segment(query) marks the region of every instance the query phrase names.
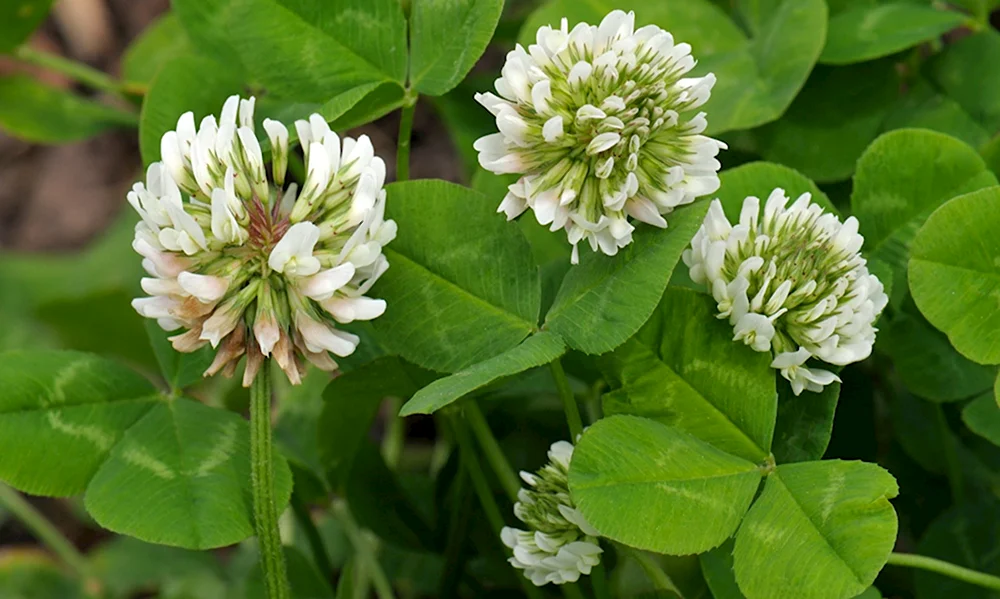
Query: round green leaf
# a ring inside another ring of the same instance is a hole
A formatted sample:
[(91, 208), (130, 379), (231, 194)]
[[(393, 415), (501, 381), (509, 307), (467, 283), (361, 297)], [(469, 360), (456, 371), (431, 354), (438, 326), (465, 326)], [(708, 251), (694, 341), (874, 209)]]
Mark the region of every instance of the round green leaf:
[(669, 227), (662, 229), (640, 224), (634, 234), (635, 240), (613, 257), (584, 250), (579, 264), (571, 268), (563, 280), (552, 307), (546, 316), (545, 327), (559, 334), (569, 346), (591, 354), (605, 353), (622, 344), (642, 326), (657, 305), (683, 252), (702, 223), (709, 204), (704, 201), (678, 209), (666, 216)]
[(893, 63), (887, 60), (870, 62), (848, 67), (835, 68), (819, 66), (812, 72), (805, 86), (782, 118), (753, 132), (760, 153), (765, 159), (795, 168), (817, 181), (828, 182), (846, 179), (853, 173), (857, 161), (870, 142), (876, 138), (881, 129), (883, 121), (898, 93), (898, 77)]
[(819, 189), (813, 181), (799, 172), (784, 165), (765, 162), (753, 162), (723, 171), (720, 175), (721, 187), (717, 194), (727, 217), (733, 223), (738, 222), (741, 210), (745, 199), (751, 195), (764, 201), (775, 188), (783, 188), (788, 196), (793, 199), (806, 192), (810, 193), (812, 202), (819, 204), (827, 212), (838, 214), (837, 210), (823, 191)]
[(893, 477), (877, 465), (860, 462), (825, 461), (781, 465), (767, 479), (762, 493), (747, 514), (737, 534), (734, 549), (734, 569), (739, 587), (748, 599), (772, 599), (776, 597), (794, 597), (798, 599), (849, 599), (867, 590), (885, 563), (895, 543), (897, 528), (896, 514), (889, 500), (897, 495), (898, 487)]
[[(1000, 504), (994, 499), (953, 507), (935, 520), (926, 531), (917, 548), (917, 553), (943, 560), (978, 571), (1000, 576), (1000, 552), (997, 547), (1000, 536), (1000, 518), (996, 517)], [(952, 578), (921, 570), (915, 572), (916, 599), (939, 599), (943, 597), (952, 597), (964, 599), (997, 599), (996, 591), (973, 585)]]
[(744, 345), (732, 341), (732, 329), (727, 323), (716, 318), (713, 299), (690, 290), (671, 287), (667, 289), (657, 310), (639, 333), (615, 351), (601, 358), (601, 366), (615, 390), (603, 396), (604, 414), (629, 414), (646, 417), (678, 429), (729, 453), (757, 462), (763, 461), (769, 453), (774, 430), (777, 399), (774, 372), (770, 367), (771, 355), (753, 351)]
[(410, 25), (410, 86), (421, 93), (436, 96), (445, 94), (457, 85), (473, 67), (485, 50), (492, 37), (504, 6), (503, 0), (416, 0), (411, 4)]
[(866, 61), (892, 54), (940, 36), (964, 23), (967, 19), (960, 13), (917, 4), (902, 1), (855, 7), (830, 18), (826, 44), (819, 59), (824, 64), (846, 64)]
[(966, 357), (982, 364), (1000, 364), (1000, 238), (996, 233), (1000, 228), (1000, 188), (994, 187), (957, 197), (934, 212), (915, 237), (909, 269), (910, 289), (915, 302), (928, 321), (946, 334), (954, 347)]
[(573, 501), (589, 523), (608, 538), (637, 548), (674, 555), (700, 553), (718, 545), (731, 536), (748, 508), (760, 481), (760, 471), (754, 463), (727, 454), (681, 431), (647, 419), (630, 416), (612, 416), (601, 420), (587, 429), (577, 444), (570, 467), (569, 484)]
[(14, 136), (28, 141), (49, 144), (66, 143), (88, 138), (110, 129), (124, 127), (136, 127), (137, 117), (124, 111), (113, 109), (100, 103), (86, 99), (71, 91), (55, 89), (27, 76), (0, 77), (0, 128)]
[(716, 73), (718, 81), (706, 106), (709, 134), (758, 126), (776, 119), (785, 111), (804, 83), (822, 48), (826, 33), (827, 10), (823, 0), (784, 0), (766, 13), (754, 29), (755, 35), (748, 40), (739, 27), (719, 8), (707, 0), (688, 0), (673, 2), (643, 2), (639, 0), (594, 0), (587, 2), (572, 0), (552, 0), (530, 16), (522, 29), (520, 39), (522, 43), (533, 43), (537, 29), (543, 25), (558, 25), (561, 17), (568, 17), (571, 27), (578, 22), (585, 21), (595, 25), (613, 9), (635, 10), (638, 25), (653, 23), (671, 32), (677, 41), (692, 44), (694, 57), (699, 61), (694, 74)]
[(399, 236), (384, 250), (391, 266), (372, 292), (388, 302), (386, 313), (374, 322), (374, 329), (386, 347), (414, 363), (436, 371), (453, 372), (500, 354), (516, 346), (536, 328), (540, 303), (540, 285), (530, 248), (518, 228), (495, 213), (495, 204), (477, 191), (442, 181), (424, 180), (388, 185), (387, 217), (398, 222)]
[(975, 433), (1000, 446), (1000, 408), (993, 393), (987, 393), (975, 399), (967, 404), (962, 411), (962, 418), (966, 425)]
[(956, 195), (997, 184), (996, 178), (987, 170), (984, 162), (974, 150), (958, 140), (946, 135), (925, 130), (905, 129), (884, 134), (873, 142), (859, 160), (854, 178), (851, 202), (852, 213), (858, 218), (868, 255), (892, 266), (898, 279), (893, 284), (905, 289), (905, 273), (910, 244), (917, 230), (931, 212)]
[[(204, 550), (235, 543), (253, 535), (249, 457), (249, 430), (244, 420), (235, 414), (185, 399), (161, 397), (145, 379), (105, 358), (74, 352), (35, 352), (7, 352), (0, 360), (0, 446), (0, 478), (28, 493), (62, 496), (85, 492), (85, 506), (98, 523), (106, 528), (150, 542)], [(278, 504), (284, 506), (291, 492), (291, 479), (286, 463), (275, 456)]]
[(952, 347), (945, 335), (931, 326), (908, 301), (903, 309), (893, 313), (891, 318), (881, 320), (877, 346), (891, 357), (896, 373), (911, 392), (923, 398), (933, 401), (958, 401), (979, 394), (992, 386), (996, 376), (996, 369), (982, 366), (965, 358)]

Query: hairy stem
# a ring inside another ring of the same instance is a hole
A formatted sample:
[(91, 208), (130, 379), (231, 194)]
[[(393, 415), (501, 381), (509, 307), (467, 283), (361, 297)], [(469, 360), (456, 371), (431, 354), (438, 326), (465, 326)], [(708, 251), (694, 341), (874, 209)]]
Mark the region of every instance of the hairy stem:
[(399, 465), (405, 443), (405, 435), (406, 431), (404, 419), (398, 415), (403, 402), (398, 398), (390, 398), (388, 402), (389, 411), (385, 435), (383, 439), (381, 449), (383, 458), (387, 466), (392, 470), (396, 470)]
[(272, 433), (270, 416), (271, 388), (269, 363), (265, 362), (252, 383), (250, 391), (251, 407), (250, 411), (251, 429), (251, 473), (255, 524), (265, 585), (269, 599), (290, 599), (290, 591), (278, 525), (278, 515), (275, 497), (272, 455)]
[(484, 454), (487, 461), (496, 474), (504, 490), (511, 502), (516, 502), (520, 485), (518, 476), (503, 453), (497, 440), (489, 426), (483, 413), (473, 399), (465, 403), (463, 407), (466, 419)]
[(354, 519), (346, 502), (339, 500), (333, 503), (333, 513), (340, 523), (353, 547), (358, 565), (370, 578), (374, 585), (377, 597), (381, 599), (394, 599), (395, 596), (390, 582), (377, 558), (376, 552), (367, 538)]
[(396, 181), (408, 181), (410, 174), (410, 156), (411, 138), (414, 115), (417, 101), (417, 97), (408, 92), (401, 113), (399, 132), (397, 142), (397, 153), (396, 176)]
[(570, 442), (575, 444), (578, 436), (582, 433), (583, 428), (582, 421), (575, 395), (572, 390), (568, 379), (559, 359), (557, 358), (549, 364), (560, 396), (562, 400), (571, 437)]
[(90, 567), (85, 557), (66, 537), (17, 491), (0, 482), (0, 506), (4, 507), (19, 521), (33, 533), (37, 540), (41, 542), (47, 547), (83, 580), (90, 578)]
[(1000, 590), (1000, 577), (980, 572), (933, 558), (913, 554), (893, 553), (889, 556), (887, 564), (892, 565), (926, 570), (974, 585), (995, 590)]

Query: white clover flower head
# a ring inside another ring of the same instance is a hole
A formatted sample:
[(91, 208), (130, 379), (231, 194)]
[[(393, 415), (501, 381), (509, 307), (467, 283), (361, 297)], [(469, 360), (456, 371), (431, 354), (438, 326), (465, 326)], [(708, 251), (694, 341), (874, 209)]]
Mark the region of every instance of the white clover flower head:
[(499, 132), (480, 138), (475, 144), (481, 166), (496, 174), (521, 174), (497, 210), (512, 219), (531, 207), (538, 222), (555, 231), (564, 228), (573, 247), (572, 262), (578, 262), (577, 243), (586, 238), (592, 249), (612, 256), (631, 242), (634, 228), (628, 217), (659, 227), (668, 225), (662, 215), (718, 189), (720, 164), (715, 158), (724, 144), (701, 134), (707, 125), (704, 113), (688, 114), (707, 102), (716, 78), (711, 74), (697, 78), (685, 77), (695, 65), (689, 44), (675, 43), (671, 34), (652, 24), (635, 30), (633, 13), (614, 10), (597, 26), (581, 23), (570, 30), (564, 18), (559, 28), (543, 27), (537, 31), (537, 43), (508, 53), (495, 93), (476, 94), (476, 100), (495, 115)]
[(877, 330), (873, 325), (888, 301), (880, 280), (870, 273), (860, 251), (864, 241), (853, 216), (843, 222), (811, 201), (810, 193), (802, 194), (792, 205), (782, 189), (772, 191), (761, 215), (759, 198), (745, 198), (738, 225), (730, 224), (718, 199), (713, 201), (703, 224), (682, 256), (694, 282), (708, 286), (717, 303), (718, 318), (727, 318), (734, 328), (734, 338), (761, 352), (773, 352), (773, 365), (790, 383), (796, 396), (805, 390), (816, 392), (840, 378), (830, 371), (804, 366), (809, 357), (840, 366), (865, 359), (870, 355)]
[(574, 446), (563, 440), (552, 445), (548, 454), (551, 461), (535, 474), (522, 472), (521, 477), (529, 487), (521, 489), (514, 507), (514, 514), (527, 526), (528, 530), (505, 527), (501, 532), (502, 542), (514, 552), (509, 561), (515, 568), (524, 570), (524, 575), (536, 585), (573, 583), (582, 575), (587, 575), (599, 563), (602, 550), (598, 542), (599, 532), (589, 525), (570, 500), (568, 485), (568, 470)]
[(289, 131), (281, 122), (265, 119), (262, 126), (271, 146), (271, 166), (266, 165), (253, 120), (254, 100), (232, 96), (226, 101), (219, 118), (206, 116), (196, 130), (192, 113), (181, 115), (176, 130), (165, 133), (161, 141), (162, 161), (149, 165), (145, 183), (137, 182), (126, 197), (140, 216), (133, 244), (150, 276), (142, 280), (143, 290), (151, 296), (132, 301), (139, 314), (156, 319), (165, 331), (183, 330), (170, 339), (175, 349), (187, 353), (208, 344), (218, 350), (206, 376), (219, 372), (233, 374), (242, 355), (248, 356), (243, 385), (249, 385), (266, 357), (273, 357), (294, 385), (300, 382), (307, 361), (327, 371), (338, 367), (331, 354), (343, 357), (352, 354), (360, 339), (335, 325), (379, 317), (385, 310), (385, 301), (365, 296), (389, 265), (381, 249), (396, 236), (396, 223), (385, 219), (385, 165), (367, 138), (339, 138), (319, 114), (295, 123), (308, 169), (299, 194), (297, 183), (285, 184), (289, 147)]

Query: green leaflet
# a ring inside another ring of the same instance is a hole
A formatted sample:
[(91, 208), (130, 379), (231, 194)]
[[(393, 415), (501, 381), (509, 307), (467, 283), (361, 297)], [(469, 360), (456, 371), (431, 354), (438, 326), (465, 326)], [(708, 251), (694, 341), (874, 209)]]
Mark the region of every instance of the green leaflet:
[(762, 493), (748, 513), (736, 536), (733, 552), (734, 569), (739, 587), (748, 599), (767, 599), (775, 597), (794, 597), (804, 599), (847, 599), (864, 592), (884, 565), (895, 542), (897, 527), (896, 513), (888, 500), (898, 495), (898, 487), (890, 474), (876, 465), (859, 462), (827, 461), (777, 466), (777, 471), (768, 477)]
[(826, 42), (819, 60), (826, 64), (851, 64), (890, 55), (923, 42), (934, 39), (964, 23), (966, 18), (957, 12), (902, 1), (898, 2), (886, 2), (869, 6), (859, 6), (831, 17)]
[(612, 257), (583, 250), (580, 264), (572, 267), (563, 280), (552, 306), (545, 318), (545, 328), (560, 334), (570, 347), (592, 354), (604, 353), (622, 344), (643, 325), (658, 302), (682, 253), (700, 226), (709, 205), (703, 201), (677, 210), (667, 215), (668, 226), (665, 230), (643, 225), (637, 227), (634, 242)]
[(638, 548), (674, 555), (700, 553), (720, 544), (734, 532), (750, 503), (759, 484), (761, 474), (756, 464), (726, 453), (677, 429), (646, 419), (633, 416), (612, 416), (599, 421), (587, 429), (576, 445), (570, 469), (569, 482), (574, 502), (587, 521), (608, 538)]
[(929, 322), (946, 334), (954, 347), (967, 358), (982, 364), (1000, 364), (1000, 241), (996, 234), (1000, 221), (1000, 188), (994, 187), (963, 195), (952, 200), (933, 213), (915, 237), (909, 269), (910, 289), (915, 302)]
[(410, 47), (411, 59), (409, 85), (421, 93), (434, 96), (443, 95), (459, 84), (483, 53), (492, 37), (504, 5), (503, 0), (415, 0), (411, 5), (410, 26)]
[(860, 222), (860, 232), (865, 238), (866, 255), (891, 264), (896, 275), (895, 285), (905, 288), (905, 271), (911, 241), (918, 228), (937, 207), (956, 195), (996, 184), (996, 180), (975, 151), (956, 139), (927, 130), (905, 129), (884, 134), (873, 142), (858, 161), (851, 199), (851, 210)]
[[(6, 391), (0, 399), (0, 457), (0, 478), (29, 493), (62, 496), (84, 492), (85, 507), (103, 527), (147, 541), (196, 549), (206, 549), (236, 543), (253, 534), (250, 488), (249, 431), (243, 418), (187, 399), (162, 398), (144, 378), (108, 360), (75, 352), (10, 352), (0, 360), (0, 386)], [(291, 490), (290, 474), (282, 458), (276, 458), (277, 495), (283, 506)]]
[(470, 393), (496, 380), (547, 364), (561, 356), (566, 350), (565, 344), (557, 335), (544, 331), (529, 337), (518, 346), (490, 359), (464, 369), (450, 376), (437, 380), (419, 391), (405, 404), (400, 412), (401, 417), (416, 414), (431, 414)]
[(605, 414), (631, 414), (652, 419), (694, 436), (727, 452), (755, 462), (762, 462), (769, 454), (774, 427), (777, 401), (774, 372), (770, 367), (771, 355), (752, 351), (749, 347), (733, 342), (731, 325), (714, 317), (715, 305), (711, 298), (689, 290), (668, 288), (660, 304), (649, 321), (635, 337), (602, 359), (602, 366), (616, 390), (604, 396)]
[(385, 250), (391, 266), (372, 292), (388, 302), (386, 313), (372, 324), (386, 347), (423, 368), (452, 373), (513, 348), (536, 328), (540, 302), (539, 278), (528, 245), (517, 228), (507, 225), (502, 215), (495, 214), (495, 204), (476, 191), (443, 181), (425, 180), (388, 185), (387, 217), (397, 220), (399, 235)]

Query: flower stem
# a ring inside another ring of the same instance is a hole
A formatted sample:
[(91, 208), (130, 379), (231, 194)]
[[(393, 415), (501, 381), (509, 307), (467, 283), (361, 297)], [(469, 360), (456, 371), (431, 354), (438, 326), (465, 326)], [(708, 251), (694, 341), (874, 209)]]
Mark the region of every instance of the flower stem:
[(505, 456), (484, 415), (475, 400), (468, 400), (463, 407), (466, 418), (487, 460), (499, 479), (504, 490), (511, 502), (515, 502), (520, 488), (519, 478)]
[(417, 101), (417, 96), (408, 91), (401, 111), (400, 124), (397, 145), (397, 153), (396, 176), (396, 181), (405, 181), (409, 179), (410, 173), (410, 165), (409, 161), (411, 142), (411, 138), (414, 115)]
[(649, 555), (642, 551), (633, 549), (616, 543), (616, 547), (623, 553), (629, 556), (637, 562), (643, 570), (653, 585), (656, 590), (666, 590), (681, 596), (680, 590), (676, 586), (672, 580), (655, 561), (651, 559)]
[(324, 578), (328, 581), (333, 581), (335, 573), (328, 552), (307, 505), (297, 494), (293, 493), (291, 500), (291, 505), (294, 514), (306, 537), (318, 569)]
[(17, 491), (0, 482), (0, 504), (13, 514), (19, 521), (32, 531), (36, 538), (46, 546), (82, 579), (87, 581), (91, 576), (91, 569), (85, 557), (66, 537)]
[(934, 409), (943, 447), (947, 470), (947, 475), (951, 490), (953, 501), (958, 504), (964, 503), (964, 483), (962, 470), (956, 446), (957, 442), (952, 433), (941, 405), (935, 404)]
[(405, 443), (405, 435), (406, 431), (404, 419), (399, 416), (399, 411), (402, 405), (402, 400), (398, 398), (389, 398), (389, 412), (385, 435), (382, 442), (381, 451), (386, 465), (392, 470), (396, 470), (400, 461)]
[(926, 570), (974, 585), (995, 590), (1000, 590), (1000, 577), (980, 572), (933, 558), (919, 555), (898, 553), (890, 553), (887, 564), (892, 565)]
[(82, 63), (53, 54), (37, 50), (27, 45), (22, 45), (15, 50), (15, 56), (20, 60), (67, 76), (93, 89), (108, 92), (115, 95), (124, 97), (129, 92), (134, 94), (137, 90), (129, 88), (127, 89), (125, 85), (101, 71)]
[(553, 375), (560, 397), (562, 400), (571, 437), (570, 442), (575, 444), (578, 436), (582, 433), (583, 428), (582, 421), (575, 395), (572, 390), (568, 379), (559, 359), (557, 358), (550, 363), (550, 365)]
[(332, 512), (339, 521), (354, 549), (357, 561), (373, 582), (377, 597), (381, 599), (394, 599), (395, 596), (390, 582), (377, 558), (375, 551), (354, 519), (346, 502), (339, 500), (334, 502)]
[(290, 599), (290, 593), (278, 523), (278, 516), (274, 488), (274, 478), (272, 454), (272, 433), (270, 416), (271, 392), (270, 369), (266, 361), (252, 383), (250, 391), (251, 449), (251, 473), (255, 522), (264, 579), (269, 599)]
[[(505, 525), (501, 512), (476, 454), (476, 450), (464, 421), (456, 415), (450, 418), (454, 435), (460, 451), (460, 460), (470, 479), (491, 527), (499, 540), (501, 531)], [(542, 595), (539, 589), (524, 577), (519, 575), (518, 577), (527, 596), (532, 599), (541, 599)]]

